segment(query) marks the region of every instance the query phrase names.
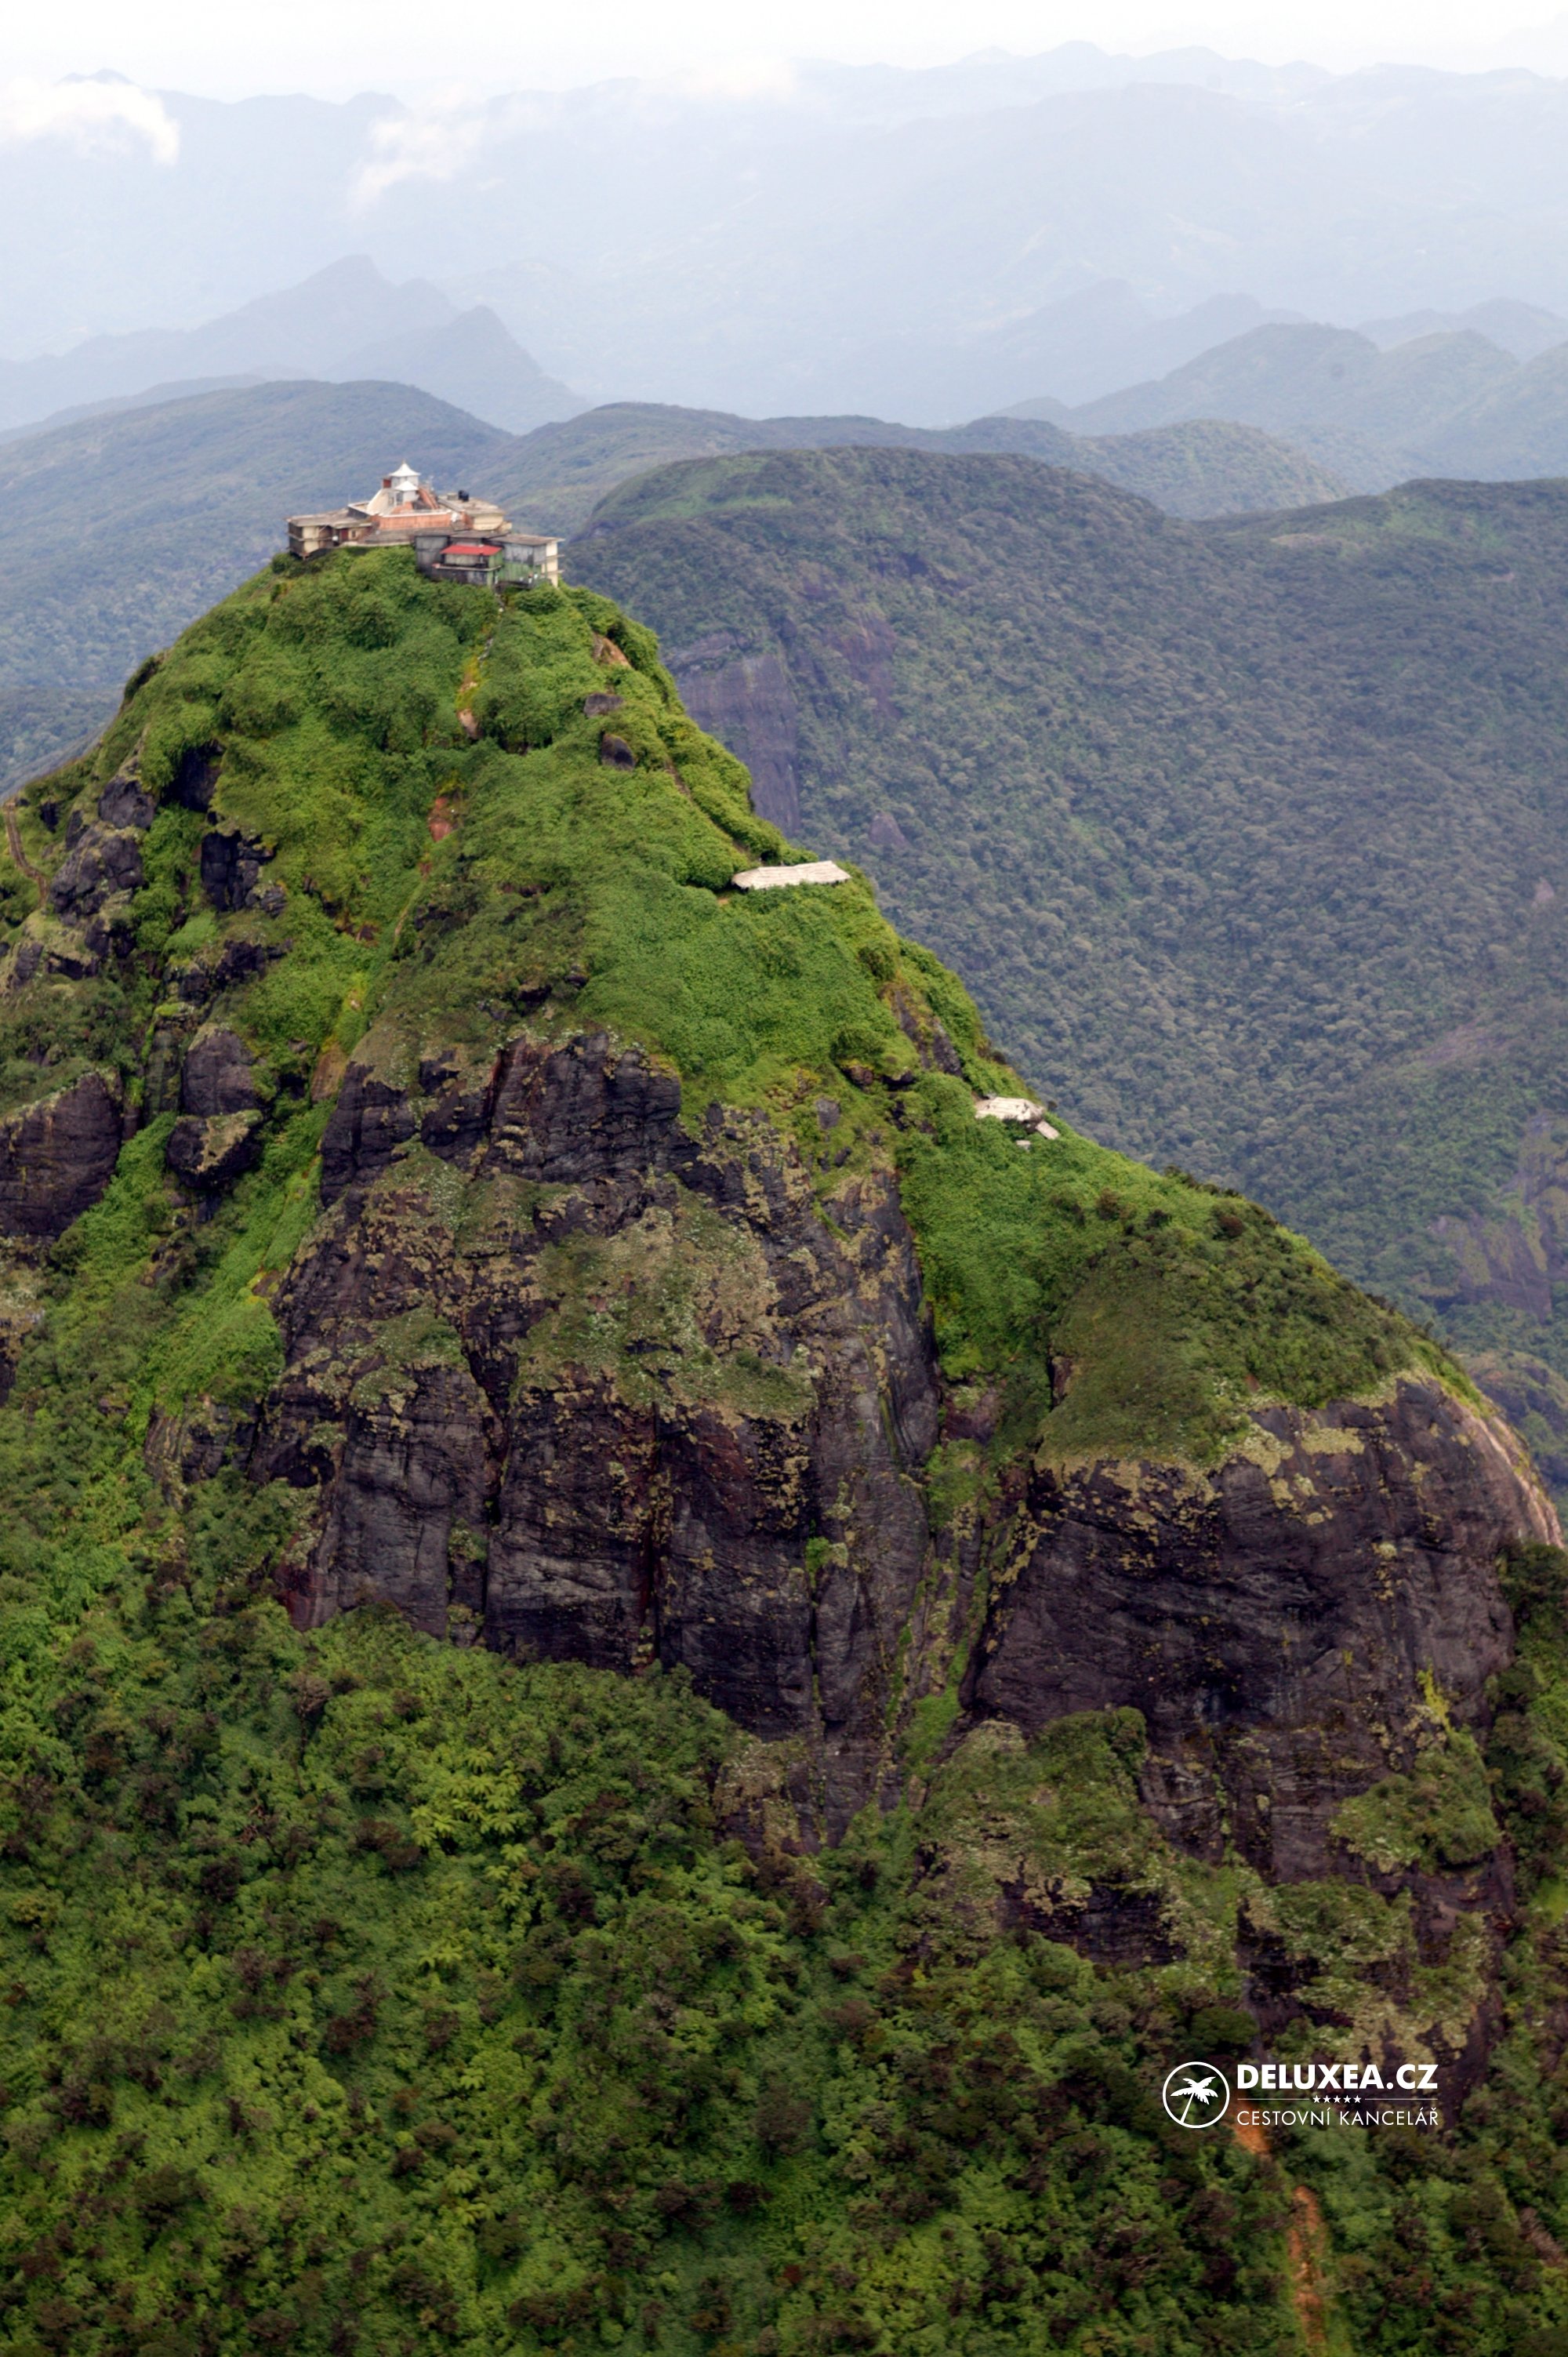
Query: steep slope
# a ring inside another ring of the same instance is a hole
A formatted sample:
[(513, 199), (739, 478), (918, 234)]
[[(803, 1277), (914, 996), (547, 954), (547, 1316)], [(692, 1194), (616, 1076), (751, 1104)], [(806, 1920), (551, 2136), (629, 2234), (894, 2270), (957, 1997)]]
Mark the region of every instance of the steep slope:
[[(1237, 1179), (1369, 1281), (1487, 1353), (1508, 1351), (1568, 1377), (1563, 1213), (1564, 900), (1562, 786), (1568, 662), (1558, 587), (1568, 554), (1568, 500), (1561, 487), (1426, 486), (1297, 517), (1193, 531), (1090, 483), (988, 461), (849, 454), (677, 468), (618, 493), (572, 554), (578, 574), (654, 619), (693, 710), (751, 759), (764, 809), (873, 869), (896, 917), (958, 966), (1032, 1077), (1097, 1132), (1126, 1148)], [(1509, 1399), (1555, 1405), (1531, 1432), (1568, 1482), (1568, 1398), (1520, 1364)]]
[[(740, 893), (732, 875), (789, 848), (750, 808), (744, 771), (684, 716), (648, 632), (588, 591), (491, 597), (421, 583), (403, 552), (273, 565), (135, 678), (102, 744), (13, 808), (5, 915), (0, 1219), (5, 1240), (5, 1910), (8, 2329), (91, 2353), (183, 2333), (193, 2347), (585, 2348), (938, 2351), (1292, 2348), (1276, 2168), (1172, 2128), (1152, 2100), (1166, 2064), (1328, 2013), (1358, 2052), (1430, 2054), (1453, 2104), (1562, 1968), (1521, 1934), (1498, 1992), (1515, 1861), (1477, 1749), (1508, 1695), (1498, 1800), (1557, 1835), (1555, 1608), (1565, 1564), (1518, 1448), (1434, 1347), (1243, 1200), (1127, 1163), (1058, 1124), (977, 1115), (976, 1093), (1017, 1092), (958, 984), (881, 920), (866, 883)], [(1499, 2264), (1464, 2238), (1462, 2201), (1553, 2203), (1527, 2105), (1504, 2190), (1483, 2115), (1463, 2147), (1432, 2151), (1435, 2295), (1476, 2308)], [(1337, 2193), (1350, 2242), (1396, 2248), (1398, 2182), (1369, 2152)], [(1552, 2321), (1555, 2292), (1521, 2261), (1499, 2329)], [(1512, 1600), (1537, 1617), (1542, 1667), (1514, 1673)]]

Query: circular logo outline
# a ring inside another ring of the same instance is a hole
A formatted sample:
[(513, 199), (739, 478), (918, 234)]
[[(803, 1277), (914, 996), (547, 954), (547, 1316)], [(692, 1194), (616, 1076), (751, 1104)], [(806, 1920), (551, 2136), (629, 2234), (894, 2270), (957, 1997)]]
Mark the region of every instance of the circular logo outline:
[[(1190, 2061), (1174, 2067), (1166, 2075), (1161, 2089), (1162, 2106), (1174, 2124), (1197, 2132), (1219, 2124), (1228, 2114), (1231, 2090), (1225, 2072), (1210, 2061)], [(1191, 2114), (1195, 2104), (1204, 2104), (1207, 2115), (1194, 2118)], [(1219, 2094), (1218, 2107), (1208, 2113), (1208, 2106)], [(1190, 2077), (1190, 2083), (1184, 2086), (1172, 2083)]]

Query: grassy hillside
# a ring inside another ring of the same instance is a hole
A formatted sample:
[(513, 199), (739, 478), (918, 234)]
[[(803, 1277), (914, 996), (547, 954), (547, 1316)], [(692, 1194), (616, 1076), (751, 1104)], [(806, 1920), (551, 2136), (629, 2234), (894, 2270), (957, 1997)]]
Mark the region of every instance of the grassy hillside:
[(1012, 463), (855, 452), (671, 468), (614, 495), (572, 555), (577, 574), (650, 615), (698, 711), (722, 726), (814, 842), (868, 866), (892, 913), (958, 966), (1028, 1074), (1090, 1129), (1131, 1151), (1238, 1180), (1368, 1281), (1487, 1353), (1524, 1354), (1511, 1400), (1565, 1480), (1562, 1378), (1567, 1376), (1568, 891), (1563, 775), (1568, 738), (1568, 630), (1558, 587), (1568, 556), (1568, 491), (1555, 484), (1488, 488), (1435, 483), (1292, 517), (1198, 529), (1158, 517), (1111, 490)]
[[(15, 2352), (515, 2357), (611, 2347), (670, 2357), (999, 2357), (1020, 2348), (1099, 2357), (1298, 2352), (1282, 2168), (1169, 2126), (1154, 2092), (1169, 2062), (1250, 2042), (1236, 1944), (1249, 1906), (1332, 2007), (1384, 2002), (1377, 1973), (1412, 1975), (1404, 2002), (1443, 2020), (1473, 1999), (1420, 1963), (1400, 1909), (1352, 1878), (1273, 1895), (1247, 1867), (1178, 1856), (1138, 1805), (1139, 1715), (1080, 1713), (1031, 1739), (983, 1726), (947, 1759), (918, 1716), (904, 1783), (819, 1855), (756, 1827), (769, 1789), (760, 1752), (673, 1675), (613, 1676), (439, 1642), (371, 1609), (301, 1636), (272, 1599), (305, 1510), (296, 1483), (246, 1479), (232, 1444), (281, 1366), (284, 1296), (306, 1249), (346, 1234), (320, 1197), (322, 1128), (350, 1052), (405, 1082), (427, 1047), (487, 1071), (498, 1039), (612, 1028), (679, 1078), (696, 1133), (720, 1099), (741, 1136), (795, 1138), (804, 1191), (842, 1216), (861, 1178), (897, 1168), (951, 1380), (1011, 1401), (1000, 1451), (1157, 1448), (1212, 1462), (1253, 1404), (1375, 1395), (1394, 1368), (1442, 1370), (1431, 1348), (1260, 1213), (1066, 1133), (1045, 1152), (973, 1117), (972, 1089), (1010, 1085), (961, 985), (881, 918), (863, 877), (825, 894), (731, 894), (736, 864), (787, 848), (749, 806), (744, 772), (683, 715), (648, 631), (585, 589), (511, 598), (422, 583), (405, 553), (274, 566), (213, 611), (134, 686), (96, 752), (25, 796), (16, 818), (27, 869), (62, 876), (109, 781), (144, 796), (140, 882), (103, 908), (113, 946), (89, 972), (21, 868), (4, 869), (5, 1101), (46, 1104), (90, 1071), (135, 1108), (106, 1191), (57, 1242), (9, 1248), (0, 1579), (6, 1707), (0, 1723), (0, 2069), (5, 2092), (0, 2331)], [(1516, 1945), (1505, 2001), (1507, 2108), (1482, 2089), (1452, 2138), (1288, 2153), (1328, 2212), (1343, 2266), (1312, 2285), (1368, 2357), (1429, 2345), (1549, 2357), (1565, 2310), (1539, 2238), (1567, 2228), (1551, 2177), (1552, 2101), (1530, 2027), (1561, 1999), (1563, 1964), (1549, 1887)], [(645, 1386), (673, 1360), (724, 1413), (749, 1387), (809, 1376), (695, 1349), (681, 1266), (600, 1256), (566, 1226), (552, 1249), (582, 1280), (538, 1349)], [(1540, 1640), (1493, 1765), (1534, 1893), (1560, 1839), (1561, 1558), (1542, 1549), (1515, 1567)], [(1433, 1722), (1421, 1778), (1376, 1788), (1346, 1837), (1463, 1864), (1495, 1836), (1475, 1749)], [(169, 1060), (218, 1028), (251, 1059), (250, 1164), (204, 1192), (177, 1178)], [(1130, 1886), (1180, 1929), (1165, 1963), (1093, 1962), (1007, 1912), (1014, 1857), (1047, 1889)], [(466, 1177), (411, 1138), (400, 1170), (427, 1231), (493, 1257), (508, 1220), (549, 1228), (569, 1189)], [(362, 1336), (317, 1375), (359, 1400), (455, 1365), (456, 1335), (421, 1309)], [(217, 906), (203, 838), (255, 844), (269, 881), (248, 906)], [(724, 1266), (723, 1322), (746, 1333), (746, 1273)], [(1077, 1372), (1060, 1400), (1040, 1354), (1066, 1336)], [(974, 1451), (954, 1436), (943, 1479), (972, 1495)], [(618, 759), (584, 701), (615, 693)], [(410, 1231), (371, 1256), (408, 1274)], [(959, 1073), (915, 1054), (938, 1030)]]

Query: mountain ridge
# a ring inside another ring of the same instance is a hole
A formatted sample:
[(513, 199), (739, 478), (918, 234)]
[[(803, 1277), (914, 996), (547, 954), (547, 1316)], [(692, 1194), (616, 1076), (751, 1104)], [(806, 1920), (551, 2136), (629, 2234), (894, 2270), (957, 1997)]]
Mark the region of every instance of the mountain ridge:
[(0, 362), (0, 427), (13, 434), (47, 429), (63, 410), (100, 409), (112, 401), (145, 405), (149, 393), (190, 380), (392, 379), (450, 400), (461, 391), (470, 410), (484, 408), (501, 430), (520, 433), (585, 405), (574, 392), (541, 370), (487, 305), (460, 309), (435, 285), (419, 279), (392, 285), (362, 254), (328, 264), (298, 285), (263, 296), (192, 328), (152, 329), (88, 339), (60, 355)]
[[(125, 674), (278, 546), (288, 513), (336, 506), (376, 482), (392, 457), (410, 454), (449, 487), (470, 478), (513, 505), (517, 522), (554, 533), (572, 527), (607, 484), (672, 450), (736, 447), (770, 433), (921, 441), (915, 431), (874, 421), (758, 421), (628, 405), (517, 439), (420, 391), (400, 386), (265, 383), (84, 418), (44, 435), (0, 442), (5, 518), (0, 539), (0, 793), (60, 756), (76, 738), (105, 719)], [(1307, 497), (1338, 489), (1306, 460), (1241, 429), (1182, 428), (1125, 446), (1082, 447), (1054, 427), (995, 421), (989, 429), (995, 441), (1109, 465), (1177, 504), (1267, 505), (1269, 493)], [(52, 531), (63, 486), (84, 517), (71, 547), (62, 550)]]
[[(16, 352), (221, 307), (361, 251), (390, 274), (467, 287), (506, 279), (516, 294), (476, 293), (553, 374), (597, 399), (628, 394), (754, 410), (893, 412), (924, 424), (1000, 407), (1048, 388), (1034, 352), (1020, 380), (996, 380), (994, 339), (1095, 282), (1126, 282), (1167, 317), (1217, 299), (1335, 321), (1469, 308), (1503, 290), (1542, 309), (1568, 311), (1556, 222), (1562, 211), (1563, 83), (1532, 76), (1445, 75), (1388, 68), (1308, 80), (1189, 53), (1148, 62), (1079, 55), (890, 80), (822, 71), (734, 100), (635, 83), (436, 103), (364, 96), (338, 106), (288, 98), (228, 105), (170, 92), (145, 94), (167, 162), (134, 134), (120, 154), (79, 153), (66, 135), (22, 143), (0, 160), (0, 189), (19, 225), (0, 287), (0, 340)], [(734, 214), (736, 157), (757, 175), (743, 212)], [(997, 239), (999, 217), (1046, 225), (1041, 235)], [(930, 323), (926, 351), (903, 340), (916, 312)], [(607, 250), (597, 223), (623, 225)]]
[(1278, 323), (1257, 328), (1197, 357), (1162, 380), (1134, 385), (1069, 411), (1053, 400), (1022, 404), (1013, 414), (1047, 415), (1075, 432), (1129, 432), (1197, 416), (1231, 417), (1291, 438), (1360, 490), (1379, 491), (1425, 474), (1503, 481), (1568, 472), (1568, 343), (1545, 342), (1520, 361), (1473, 327), (1430, 333), (1382, 347), (1366, 331)]

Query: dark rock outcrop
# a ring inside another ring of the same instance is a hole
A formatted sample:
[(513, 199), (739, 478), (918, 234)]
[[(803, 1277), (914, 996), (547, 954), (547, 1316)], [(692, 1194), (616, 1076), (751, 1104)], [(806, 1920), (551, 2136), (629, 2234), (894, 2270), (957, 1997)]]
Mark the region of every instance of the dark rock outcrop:
[(0, 1234), (36, 1239), (55, 1238), (102, 1196), (113, 1174), (122, 1142), (122, 1104), (118, 1087), (94, 1071), (69, 1088), (0, 1122)]
[(177, 1178), (202, 1194), (210, 1195), (225, 1189), (259, 1160), (263, 1141), (262, 1116), (255, 1111), (240, 1111), (202, 1117), (183, 1114), (174, 1125), (166, 1147), (166, 1163)]
[(1511, 1656), (1512, 1624), (1496, 1577), (1499, 1550), (1521, 1534), (1555, 1538), (1554, 1518), (1499, 1432), (1434, 1381), (1402, 1380), (1384, 1404), (1259, 1411), (1251, 1441), (1208, 1477), (1143, 1467), (1101, 1466), (1062, 1476), (1036, 1469), (993, 1558), (993, 1599), (965, 1685), (969, 1706), (1032, 1730), (1068, 1713), (1133, 1706), (1149, 1729), (1144, 1800), (1176, 1840), (1218, 1859), (1229, 1839), (1272, 1880), (1319, 1877), (1337, 1863), (1327, 1823), (1343, 1799), (1411, 1760), (1424, 1716), (1435, 1707), (1471, 1724), (1485, 1715), (1485, 1681)]
[(417, 1124), (405, 1090), (376, 1080), (351, 1065), (338, 1092), (321, 1145), (321, 1190), (324, 1202), (330, 1204), (352, 1184), (365, 1185), (387, 1167), (399, 1147), (413, 1135)]
[[(875, 1789), (891, 1725), (941, 1678), (983, 1575), (990, 1598), (961, 1688), (967, 1723), (1003, 1717), (1029, 1733), (1064, 1714), (1133, 1706), (1148, 1725), (1145, 1803), (1179, 1845), (1218, 1857), (1225, 1834), (1274, 1880), (1337, 1870), (1329, 1821), (1342, 1800), (1409, 1761), (1424, 1708), (1475, 1721), (1512, 1638), (1495, 1569), (1499, 1550), (1520, 1534), (1554, 1534), (1551, 1512), (1499, 1430), (1434, 1381), (1402, 1380), (1381, 1403), (1258, 1413), (1249, 1440), (1210, 1476), (1120, 1464), (1012, 1477), (962, 1540), (931, 1531), (921, 1479), (944, 1405), (913, 1244), (890, 1173), (846, 1178), (822, 1209), (796, 1153), (768, 1123), (714, 1104), (694, 1135), (682, 1122), (679, 1082), (637, 1049), (589, 1034), (559, 1044), (521, 1038), (480, 1068), (427, 1055), (416, 1089), (351, 1066), (322, 1144), (322, 1195), (336, 1215), (278, 1297), (289, 1366), (263, 1415), (253, 1469), (322, 1491), (313, 1540), (290, 1569), (292, 1609), (308, 1623), (365, 1595), (383, 1595), (434, 1630), (462, 1602), (499, 1647), (628, 1670), (648, 1658), (688, 1666), (702, 1691), (757, 1735), (805, 1742), (830, 1825)], [(479, 1187), (490, 1211), (459, 1243), (401, 1157), (413, 1140)]]
[(135, 829), (120, 829), (99, 822), (86, 825), (50, 881), (49, 905), (58, 916), (78, 924), (96, 914), (113, 896), (137, 890), (145, 878)]
[(216, 955), (210, 951), (184, 966), (172, 968), (170, 977), (176, 995), (190, 1005), (205, 1004), (224, 990), (254, 979), (269, 963), (286, 952), (288, 942), (266, 942), (241, 933), (230, 933), (216, 948)]
[(260, 877), (267, 857), (263, 847), (237, 831), (215, 830), (203, 836), (200, 847), (200, 874), (202, 888), (215, 908), (224, 912), (252, 905), (259, 897)]
[(199, 1032), (186, 1054), (181, 1076), (180, 1109), (183, 1114), (205, 1117), (249, 1113), (257, 1107), (258, 1096), (249, 1052), (235, 1033), (219, 1026)]
[(647, 1659), (687, 1666), (703, 1692), (757, 1733), (801, 1738), (818, 1760), (826, 1819), (837, 1824), (864, 1796), (884, 1755), (900, 1640), (931, 1544), (917, 1473), (937, 1437), (938, 1385), (916, 1254), (889, 1176), (847, 1181), (823, 1221), (804, 1168), (767, 1122), (714, 1105), (701, 1137), (681, 1126), (679, 1082), (641, 1054), (589, 1036), (562, 1046), (518, 1040), (484, 1074), (449, 1080), (418, 1122), (424, 1146), (473, 1178), (495, 1208), (489, 1223), (461, 1243), (393, 1158), (417, 1125), (407, 1093), (353, 1069), (323, 1144), (323, 1192), (337, 1214), (277, 1298), (288, 1370), (266, 1408), (252, 1469), (323, 1491), (316, 1539), (290, 1571), (292, 1609), (307, 1624), (369, 1593), (395, 1600), (425, 1627), (441, 1628), (455, 1603), (483, 1613), (486, 1639), (499, 1648), (629, 1670)]
[(210, 809), (216, 789), (222, 759), (222, 745), (214, 743), (187, 748), (177, 761), (169, 790), (169, 798), (181, 807), (203, 813)]
[(104, 785), (99, 800), (99, 815), (107, 826), (121, 830), (130, 828), (145, 831), (151, 826), (156, 804), (140, 783), (139, 764), (134, 757)]

